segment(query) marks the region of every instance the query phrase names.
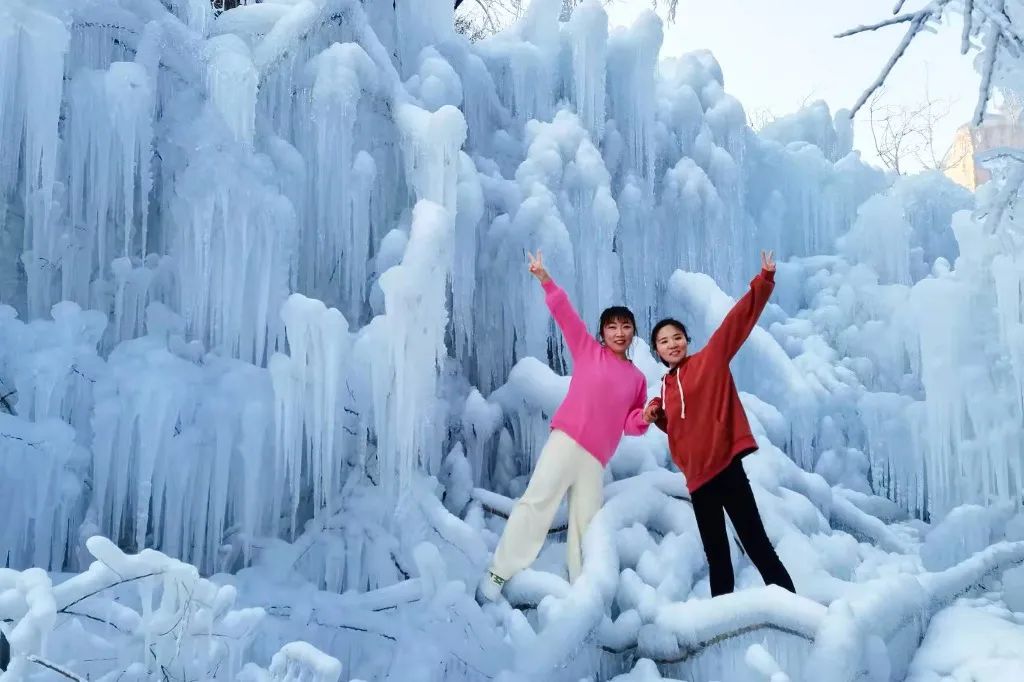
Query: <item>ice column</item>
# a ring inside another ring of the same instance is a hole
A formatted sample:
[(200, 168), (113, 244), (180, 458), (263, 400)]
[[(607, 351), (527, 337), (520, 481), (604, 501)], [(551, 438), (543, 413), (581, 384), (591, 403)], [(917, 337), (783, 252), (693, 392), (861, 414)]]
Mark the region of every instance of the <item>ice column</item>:
[(374, 412), (381, 476), (385, 489), (393, 493), (404, 493), (410, 484), (412, 473), (418, 469), (432, 475), (437, 473), (441, 462), (444, 429), (438, 396), (440, 370), (446, 357), (445, 334), (448, 322), (447, 289), (451, 268), (453, 223), (451, 214), (437, 203), (424, 200), (415, 205), (409, 241), (401, 264), (386, 271), (379, 279), (386, 306), (386, 356), (379, 361), (390, 368), (390, 381), (383, 391), (375, 391)]
[[(31, 317), (43, 317), (59, 295), (53, 290), (52, 270), (61, 257), (61, 230), (54, 214), (55, 184), (57, 170), (58, 122), (63, 91), (64, 60), (70, 41), (69, 29), (59, 18), (20, 0), (0, 7), (0, 139), (13, 142), (13, 153), (5, 152), (0, 160), (0, 202), (15, 194), (15, 186), (24, 182), (24, 252), (22, 256), (28, 278), (28, 304)], [(0, 229), (5, 225), (7, 208), (0, 203)], [(23, 145), (20, 168), (17, 149)]]

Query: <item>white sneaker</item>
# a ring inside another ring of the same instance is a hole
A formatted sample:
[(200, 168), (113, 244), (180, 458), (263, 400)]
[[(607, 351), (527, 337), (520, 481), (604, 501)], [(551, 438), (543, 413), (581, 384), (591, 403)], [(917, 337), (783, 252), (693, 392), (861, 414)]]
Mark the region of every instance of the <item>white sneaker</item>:
[(481, 580), (477, 589), (478, 595), (488, 602), (497, 602), (501, 597), (502, 588), (506, 580), (488, 571)]

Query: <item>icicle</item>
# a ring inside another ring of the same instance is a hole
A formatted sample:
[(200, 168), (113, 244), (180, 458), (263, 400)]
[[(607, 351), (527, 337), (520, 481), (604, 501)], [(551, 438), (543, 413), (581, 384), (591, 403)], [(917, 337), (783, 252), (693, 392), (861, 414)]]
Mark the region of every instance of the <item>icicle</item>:
[(236, 141), (244, 145), (252, 145), (255, 128), (255, 113), (258, 83), (258, 74), (249, 48), (239, 37), (229, 34), (214, 37), (207, 42), (209, 53), (206, 79), (211, 102), (227, 123)]
[(300, 270), (303, 289), (323, 299), (329, 304), (342, 306), (348, 320), (357, 321), (361, 318), (361, 296), (365, 280), (365, 266), (369, 256), (368, 211), (370, 192), (376, 169), (373, 159), (367, 153), (356, 154), (357, 126), (360, 100), (377, 93), (378, 81), (376, 70), (369, 56), (357, 44), (333, 44), (312, 61), (313, 85), (308, 101), (310, 121), (303, 124), (310, 129), (302, 133), (300, 144), (312, 169), (307, 197), (312, 216), (303, 234), (305, 249)]
[(152, 188), (150, 165), (153, 155), (153, 94), (145, 68), (136, 63), (116, 62), (106, 72), (82, 71), (73, 80), (69, 97), (72, 109), (67, 158), (68, 218), (75, 228), (67, 234), (60, 269), (63, 297), (87, 305), (93, 304), (93, 282), (112, 273), (111, 264), (114, 259), (138, 257), (144, 253), (148, 230), (149, 199)]
[(183, 0), (182, 15), (182, 19), (187, 26), (201, 36), (206, 37), (214, 20), (214, 5), (204, 0)]
[[(287, 295), (297, 238), (294, 209), (270, 181), (268, 164), (237, 148), (218, 152), (208, 148), (195, 158), (177, 181), (172, 207), (178, 227), (171, 250), (180, 270), (177, 281), (181, 310), (192, 334), (210, 346), (222, 348), (225, 353), (261, 365), (282, 341), (283, 327), (276, 314)], [(201, 126), (196, 126), (196, 134), (203, 134)]]
[(366, 300), (369, 257), (374, 218), (373, 200), (377, 177), (377, 168), (372, 156), (361, 150), (356, 156), (353, 166), (352, 189), (349, 196), (351, 204), (349, 208), (350, 226), (346, 233), (346, 241), (343, 252), (347, 255), (347, 284), (346, 289), (348, 296), (346, 308), (353, 324), (357, 324), (363, 321), (364, 304)]
[[(271, 358), (270, 367), (274, 388), (277, 462), (274, 479), (287, 484), (287, 499), (293, 536), (298, 529), (297, 513), (304, 486), (312, 484), (314, 510), (333, 509), (333, 497), (340, 488), (347, 448), (341, 448), (341, 420), (347, 400), (344, 388), (350, 347), (348, 323), (339, 311), (327, 308), (322, 302), (293, 293), (281, 310), (287, 334), (289, 355), (276, 354)], [(278, 518), (281, 511), (275, 494), (273, 517)]]
[(455, 227), (452, 268), (452, 318), (455, 340), (455, 356), (467, 366), (472, 352), (472, 341), (474, 337), (474, 304), (477, 280), (476, 257), (479, 246), (478, 233), (486, 207), (485, 199), (476, 167), (468, 156), (464, 152), (460, 156), (458, 194), (458, 211), (455, 217)]
[(96, 405), (93, 415), (93, 491), (90, 512), (104, 536), (120, 538), (139, 549), (154, 545), (207, 571), (220, 570), (219, 559), (225, 531), (237, 522), (248, 540), (276, 529), (276, 519), (271, 519), (265, 502), (278, 492), (269, 458), (273, 452), (270, 427), (272, 393), (268, 375), (249, 364), (208, 356), (202, 366), (169, 352), (167, 335), (182, 324), (169, 315), (162, 321), (159, 305), (150, 308), (149, 335), (119, 344), (109, 359), (110, 371), (95, 383)]
[(6, 562), (11, 567), (39, 567), (49, 570), (65, 570), (65, 558), (77, 539), (74, 533), (82, 519), (81, 512), (86, 492), (83, 484), (89, 467), (88, 452), (75, 441), (75, 430), (59, 419), (38, 417), (34, 422), (0, 412), (0, 493), (5, 501), (5, 522), (0, 530), (0, 540), (5, 548)]
[(599, 0), (588, 0), (575, 8), (568, 27), (571, 34), (572, 50), (573, 101), (577, 112), (583, 123), (595, 140), (600, 140), (604, 134), (606, 95), (606, 71), (608, 32), (608, 16)]
[(506, 103), (510, 112), (521, 125), (533, 119), (548, 121), (555, 101), (561, 49), (559, 16), (562, 8), (562, 0), (535, 0), (527, 7), (524, 15), (513, 27), (477, 44), (477, 49), (498, 73), (499, 94)]
[(640, 174), (647, 182), (649, 188), (653, 188), (655, 155), (654, 142), (654, 130), (656, 111), (656, 80), (657, 60), (663, 37), (661, 21), (653, 11), (644, 11), (628, 31), (613, 35), (609, 47), (609, 114), (616, 120), (619, 130), (627, 134), (624, 160), (626, 167)]
[(423, 0), (415, 3), (399, 3), (395, 5), (396, 15), (396, 44), (399, 48), (398, 53), (399, 63), (405, 67), (405, 75), (411, 74), (415, 66), (415, 61), (424, 47), (442, 43), (454, 33), (454, 4), (445, 0)]

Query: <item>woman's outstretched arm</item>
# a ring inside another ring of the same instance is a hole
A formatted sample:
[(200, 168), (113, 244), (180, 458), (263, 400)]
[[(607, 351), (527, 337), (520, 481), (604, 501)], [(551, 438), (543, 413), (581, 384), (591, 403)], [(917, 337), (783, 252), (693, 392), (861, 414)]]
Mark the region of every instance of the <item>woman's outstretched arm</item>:
[(589, 331), (570, 301), (565, 291), (557, 285), (547, 272), (543, 265), (541, 252), (537, 251), (536, 255), (528, 254), (530, 263), (529, 270), (540, 282), (545, 292), (545, 301), (556, 323), (562, 332), (571, 355), (576, 359), (584, 349), (597, 342), (590, 335)]
[(768, 301), (774, 288), (774, 277), (776, 268), (771, 251), (761, 253), (762, 270), (751, 282), (750, 289), (732, 308), (716, 331), (712, 335), (705, 349), (709, 354), (729, 362), (741, 348), (756, 324)]

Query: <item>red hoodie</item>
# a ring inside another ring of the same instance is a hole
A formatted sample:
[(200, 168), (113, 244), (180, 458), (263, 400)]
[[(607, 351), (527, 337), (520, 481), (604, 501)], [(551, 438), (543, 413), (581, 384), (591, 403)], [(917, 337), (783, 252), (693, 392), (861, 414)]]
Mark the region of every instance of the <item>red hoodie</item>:
[(751, 290), (737, 302), (702, 350), (686, 358), (675, 368), (669, 371), (662, 380), (661, 397), (651, 400), (662, 408), (662, 415), (655, 424), (668, 435), (671, 457), (686, 477), (688, 489), (693, 492), (719, 474), (737, 457), (756, 451), (757, 447), (732, 377), (729, 364), (754, 327), (774, 288), (774, 272), (763, 271), (751, 281)]

